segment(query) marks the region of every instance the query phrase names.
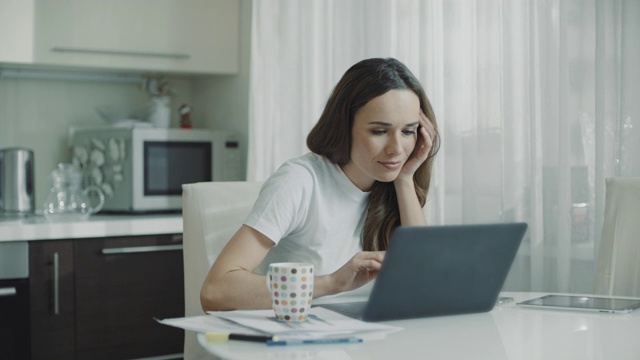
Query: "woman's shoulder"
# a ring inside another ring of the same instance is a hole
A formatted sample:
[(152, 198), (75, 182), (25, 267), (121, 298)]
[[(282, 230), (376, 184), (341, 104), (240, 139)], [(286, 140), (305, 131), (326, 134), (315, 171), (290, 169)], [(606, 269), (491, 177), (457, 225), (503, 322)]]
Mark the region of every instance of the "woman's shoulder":
[(291, 159), (285, 162), (265, 181), (265, 185), (262, 187), (269, 189), (271, 193), (283, 190), (286, 192), (298, 192), (295, 190), (304, 191), (307, 189), (311, 189), (313, 186), (315, 175), (314, 167), (311, 163), (315, 160), (310, 159), (307, 154), (297, 158)]
[(274, 174), (300, 176), (309, 179), (324, 177), (329, 170), (329, 166), (330, 164), (327, 159), (320, 155), (310, 152), (306, 154), (296, 158), (291, 159), (284, 163)]
[(299, 157), (291, 159), (282, 164), (266, 181), (263, 187), (264, 192), (270, 194), (274, 195), (279, 193), (284, 194), (288, 197), (306, 199), (310, 198), (319, 189), (326, 187), (327, 179), (332, 177), (330, 168), (327, 164), (331, 165), (326, 159), (319, 155), (312, 153), (308, 153)]
[(284, 163), (266, 180), (261, 189), (259, 198), (257, 202), (259, 208), (268, 208), (273, 207), (278, 208), (280, 213), (287, 209), (295, 209), (295, 213), (304, 208), (314, 196), (317, 182), (313, 156), (306, 155), (289, 160)]

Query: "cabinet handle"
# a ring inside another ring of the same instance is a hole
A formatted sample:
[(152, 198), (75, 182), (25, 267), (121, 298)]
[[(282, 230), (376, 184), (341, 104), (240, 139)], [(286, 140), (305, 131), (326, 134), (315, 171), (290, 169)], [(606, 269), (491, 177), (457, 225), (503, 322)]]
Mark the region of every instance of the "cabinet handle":
[(4, 297), (13, 296), (17, 295), (17, 291), (15, 287), (8, 287), (4, 288), (0, 288), (0, 297)]
[(152, 57), (166, 58), (181, 59), (186, 59), (190, 58), (190, 54), (178, 53), (148, 52), (142, 51), (121, 50), (113, 49), (82, 48), (77, 47), (56, 46), (52, 48), (52, 51), (57, 52), (85, 53), (90, 54), (116, 55), (125, 56)]
[(107, 255), (117, 254), (134, 253), (153, 252), (182, 250), (184, 245), (160, 245), (158, 246), (148, 246), (132, 247), (112, 248), (108, 248), (102, 249), (102, 254)]
[(53, 256), (54, 266), (54, 289), (53, 287), (54, 295), (53, 293), (54, 299), (54, 315), (59, 315), (59, 255), (56, 251)]

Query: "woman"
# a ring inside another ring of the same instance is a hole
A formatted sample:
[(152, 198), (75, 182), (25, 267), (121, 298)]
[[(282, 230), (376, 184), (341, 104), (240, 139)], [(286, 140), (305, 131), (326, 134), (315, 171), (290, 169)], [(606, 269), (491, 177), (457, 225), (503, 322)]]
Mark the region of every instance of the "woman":
[(348, 69), (334, 89), (318, 122), (308, 135), (307, 144), (311, 152), (285, 163), (266, 181), (250, 214), (222, 251), (207, 275), (201, 291), (201, 303), (205, 311), (270, 308), (271, 301), (264, 277), (269, 263), (284, 261), (309, 262), (315, 266), (314, 298), (355, 289), (374, 279), (382, 263), (392, 230), (399, 225), (426, 225), (423, 210), (429, 187), (433, 157), (440, 145), (434, 114), (424, 91), (409, 69), (396, 59), (376, 59), (362, 60)]

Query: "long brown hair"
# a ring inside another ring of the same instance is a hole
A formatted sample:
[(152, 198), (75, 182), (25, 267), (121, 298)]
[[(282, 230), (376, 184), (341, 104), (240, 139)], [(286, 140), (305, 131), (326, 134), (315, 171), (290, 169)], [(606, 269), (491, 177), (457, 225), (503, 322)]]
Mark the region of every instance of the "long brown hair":
[[(419, 97), (421, 109), (434, 125), (436, 133), (430, 153), (427, 159), (414, 174), (415, 190), (421, 206), (425, 204), (430, 184), (433, 159), (439, 148), (440, 143), (435, 116), (430, 103), (419, 81), (404, 64), (394, 58), (373, 58), (360, 61), (347, 70), (333, 90), (319, 120), (307, 137), (307, 145), (312, 152), (326, 157), (333, 163), (341, 166), (350, 162), (352, 139), (352, 129), (355, 115), (359, 109), (372, 99), (394, 89), (407, 89), (412, 91)], [(367, 251), (386, 250), (392, 230), (401, 224), (396, 192), (393, 183), (376, 181), (371, 190), (361, 241), (363, 250)]]

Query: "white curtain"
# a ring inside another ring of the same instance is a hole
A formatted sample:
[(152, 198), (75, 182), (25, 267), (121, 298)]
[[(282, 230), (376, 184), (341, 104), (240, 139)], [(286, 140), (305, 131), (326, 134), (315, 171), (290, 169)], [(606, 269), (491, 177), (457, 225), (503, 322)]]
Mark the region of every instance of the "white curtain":
[(350, 65), (368, 57), (394, 57), (405, 63), (421, 81), (434, 107), (443, 143), (435, 163), (435, 178), (425, 212), (431, 224), (525, 221), (530, 227), (505, 287), (510, 290), (592, 292), (594, 261), (598, 248), (604, 205), (604, 178), (611, 176), (640, 176), (640, 65), (640, 21), (640, 2), (635, 0), (489, 0), (479, 1), (457, 0), (258, 0), (253, 2), (248, 180), (264, 180), (284, 161), (307, 152), (305, 137), (319, 116), (331, 89)]

